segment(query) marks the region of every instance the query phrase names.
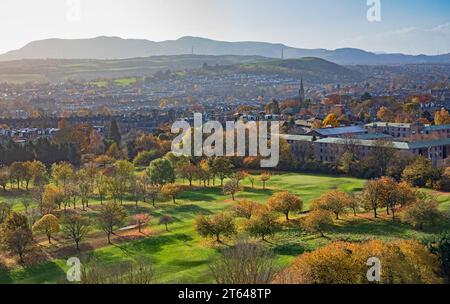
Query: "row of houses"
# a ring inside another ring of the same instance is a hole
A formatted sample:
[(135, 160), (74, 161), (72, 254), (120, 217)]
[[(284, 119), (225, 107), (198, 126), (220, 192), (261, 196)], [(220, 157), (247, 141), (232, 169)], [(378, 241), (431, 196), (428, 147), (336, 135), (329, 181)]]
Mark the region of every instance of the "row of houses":
[(28, 141), (32, 141), (38, 138), (46, 137), (51, 138), (55, 136), (60, 129), (54, 128), (28, 128), (12, 129), (0, 128), (0, 145), (11, 140), (17, 143), (24, 143)]
[[(363, 126), (355, 126), (336, 128), (317, 129), (311, 131), (305, 135), (282, 135), (292, 146), (294, 152), (299, 160), (313, 158), (319, 161), (330, 162), (336, 162), (345, 152), (350, 150), (360, 158), (363, 158), (369, 155), (373, 149), (377, 149), (382, 145), (392, 148), (398, 151), (404, 151), (415, 156), (423, 156), (431, 160), (434, 166), (443, 166), (450, 155), (450, 125), (436, 126), (427, 126), (415, 124), (377, 123)], [(414, 139), (414, 135), (419, 135), (418, 139)]]

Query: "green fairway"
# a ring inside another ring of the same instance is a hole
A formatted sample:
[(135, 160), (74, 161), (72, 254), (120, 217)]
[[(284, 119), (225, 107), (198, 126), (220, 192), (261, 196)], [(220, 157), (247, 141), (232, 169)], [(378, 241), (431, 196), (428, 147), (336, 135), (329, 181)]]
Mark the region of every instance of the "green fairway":
[[(229, 196), (224, 196), (219, 186), (212, 188), (203, 188), (196, 184), (196, 188), (184, 192), (179, 198), (176, 205), (171, 202), (158, 202), (155, 209), (149, 204), (140, 203), (138, 209), (133, 208), (134, 202), (125, 202), (128, 214), (147, 211), (154, 217), (150, 225), (159, 232), (147, 238), (118, 245), (103, 247), (95, 250), (94, 254), (99, 262), (110, 264), (146, 257), (151, 258), (154, 263), (157, 283), (213, 283), (208, 266), (210, 259), (218, 255), (219, 246), (208, 240), (202, 239), (194, 232), (193, 223), (198, 214), (208, 215), (229, 209), (234, 203)], [(336, 229), (325, 238), (304, 234), (296, 227), (286, 228), (266, 243), (277, 254), (280, 265), (286, 265), (300, 254), (337, 240), (346, 240), (357, 241), (377, 238), (389, 240), (411, 238), (420, 239), (433, 235), (434, 232), (418, 232), (405, 225), (387, 220), (370, 220), (360, 217), (354, 218), (350, 216), (338, 221)], [(272, 176), (266, 190), (262, 190), (259, 181), (252, 190), (250, 183), (244, 181), (245, 190), (236, 196), (237, 200), (248, 199), (263, 203), (276, 191), (289, 191), (301, 197), (305, 203), (305, 209), (308, 209), (311, 201), (329, 190), (338, 189), (355, 193), (362, 189), (366, 181), (352, 178), (299, 174), (281, 174)], [(27, 268), (18, 268), (8, 271), (0, 270), (0, 283), (49, 283), (64, 282), (66, 266), (65, 259), (57, 259), (50, 262), (46, 262)], [(170, 232), (165, 232), (164, 227), (156, 225), (161, 215), (171, 215), (177, 221), (170, 227)], [(448, 211), (449, 195), (443, 195), (439, 200)], [(24, 210), (19, 200), (15, 200), (14, 210)], [(0, 194), (0, 201), (10, 200)], [(228, 245), (233, 243), (232, 239), (224, 241)], [(92, 206), (100, 202), (91, 202)]]

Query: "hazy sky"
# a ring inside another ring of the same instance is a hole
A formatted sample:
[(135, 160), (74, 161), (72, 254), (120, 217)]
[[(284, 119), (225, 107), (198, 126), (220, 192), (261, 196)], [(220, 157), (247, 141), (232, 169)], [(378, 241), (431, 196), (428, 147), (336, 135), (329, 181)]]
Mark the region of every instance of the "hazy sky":
[[(450, 0), (381, 0), (381, 22), (371, 22), (367, 20), (367, 0), (66, 0), (0, 0), (0, 52), (19, 48), (33, 40), (49, 38), (88, 38), (103, 35), (127, 38), (143, 38), (158, 41), (178, 38), (182, 36), (197, 36), (230, 41), (256, 41), (279, 42), (296, 47), (333, 49), (343, 47), (356, 47), (374, 51), (435, 54), (450, 52)], [(71, 2), (81, 1), (81, 12), (79, 21), (72, 20), (69, 9)]]

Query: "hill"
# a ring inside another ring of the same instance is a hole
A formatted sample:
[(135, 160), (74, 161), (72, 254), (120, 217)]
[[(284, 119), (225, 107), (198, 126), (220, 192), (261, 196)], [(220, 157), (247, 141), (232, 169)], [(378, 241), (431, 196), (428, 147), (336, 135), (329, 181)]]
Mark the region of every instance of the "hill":
[(370, 65), (426, 63), (450, 63), (450, 54), (435, 56), (420, 55), (416, 56), (400, 54), (377, 54), (358, 49), (346, 48), (334, 50), (293, 48), (285, 45), (261, 42), (227, 42), (195, 37), (183, 37), (177, 40), (172, 40), (157, 42), (140, 39), (124, 39), (117, 37), (107, 37), (103, 36), (89, 39), (50, 39), (31, 42), (22, 48), (0, 55), (0, 61), (7, 61), (25, 59), (123, 59), (139, 57), (181, 55), (193, 53), (197, 54), (217, 56), (229, 55), (246, 56), (260, 56), (272, 58), (280, 58), (283, 51), (285, 58), (292, 58), (315, 57), (327, 60), (342, 65)]
[(282, 60), (277, 60), (254, 56), (213, 56), (191, 55), (179, 55), (177, 56), (157, 56), (142, 58), (115, 60), (84, 60), (80, 59), (72, 60), (51, 59), (45, 60), (25, 60), (5, 62), (0, 62), (0, 82), (60, 82), (66, 80), (91, 80), (103, 78), (113, 79), (117, 78), (150, 76), (159, 71), (169, 70), (174, 71), (183, 71), (188, 70), (208, 74), (221, 74), (234, 73), (261, 74), (289, 76), (297, 78), (301, 76), (312, 83), (352, 80), (360, 79), (361, 74), (325, 60), (316, 58), (309, 58)]

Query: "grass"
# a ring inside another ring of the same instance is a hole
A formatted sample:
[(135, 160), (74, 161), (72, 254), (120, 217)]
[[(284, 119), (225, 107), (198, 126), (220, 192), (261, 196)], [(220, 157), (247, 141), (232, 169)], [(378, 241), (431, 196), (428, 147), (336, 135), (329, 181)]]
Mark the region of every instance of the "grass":
[[(213, 283), (208, 266), (211, 259), (218, 256), (220, 247), (208, 240), (202, 239), (194, 232), (193, 225), (195, 218), (200, 214), (214, 214), (229, 209), (234, 203), (229, 196), (224, 196), (220, 187), (206, 189), (198, 187), (183, 193), (177, 200), (177, 206), (170, 202), (158, 202), (155, 209), (149, 204), (141, 203), (137, 211), (133, 206), (135, 202), (125, 202), (128, 214), (147, 211), (154, 217), (150, 225), (161, 233), (147, 238), (118, 245), (107, 246), (94, 250), (93, 254), (101, 263), (110, 264), (133, 260), (139, 257), (147, 257), (153, 261), (158, 283)], [(337, 222), (337, 227), (324, 238), (305, 234), (296, 228), (287, 228), (269, 240), (268, 246), (276, 252), (279, 265), (286, 266), (299, 254), (325, 245), (330, 242), (339, 240), (362, 241), (374, 238), (386, 240), (407, 239), (424, 239), (440, 231), (419, 232), (406, 225), (393, 221), (389, 218), (375, 220), (361, 216), (355, 217), (350, 215)], [(249, 199), (263, 203), (276, 191), (290, 191), (301, 197), (305, 203), (305, 209), (309, 208), (311, 200), (332, 189), (339, 189), (349, 192), (359, 192), (363, 187), (366, 181), (352, 178), (301, 174), (282, 174), (273, 176), (271, 181), (267, 184), (268, 189), (262, 190), (258, 182), (257, 189), (251, 189), (249, 182), (244, 182), (245, 190), (236, 196), (236, 200)], [(18, 267), (11, 270), (0, 270), (0, 283), (49, 283), (64, 282), (66, 267), (66, 258), (46, 262), (26, 268)], [(11, 197), (0, 194), (0, 200), (14, 201), (14, 210), (23, 210), (19, 199), (27, 198), (27, 194), (22, 192)], [(171, 232), (165, 232), (164, 226), (158, 226), (157, 222), (162, 215), (171, 215), (176, 221), (169, 227)], [(438, 197), (442, 210), (450, 210), (450, 195), (440, 193)], [(92, 201), (92, 206), (100, 203), (97, 201)], [(231, 239), (224, 242), (232, 245)]]

